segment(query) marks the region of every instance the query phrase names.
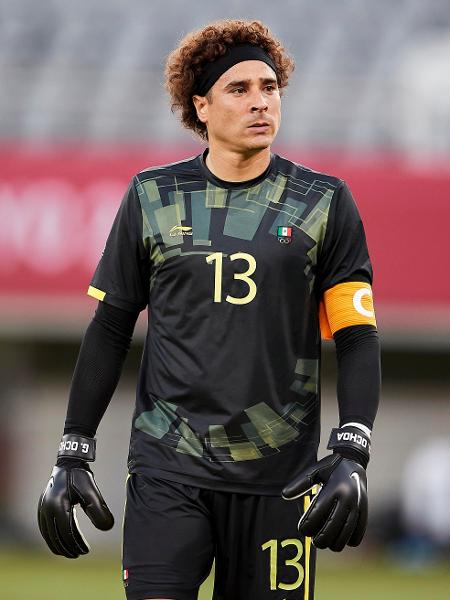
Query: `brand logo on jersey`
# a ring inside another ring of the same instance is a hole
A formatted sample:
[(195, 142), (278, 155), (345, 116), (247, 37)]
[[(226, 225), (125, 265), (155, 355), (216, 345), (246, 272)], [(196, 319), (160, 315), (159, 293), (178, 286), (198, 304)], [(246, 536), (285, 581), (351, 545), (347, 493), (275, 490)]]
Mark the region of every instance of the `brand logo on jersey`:
[(179, 236), (192, 235), (192, 227), (177, 225), (175, 225), (170, 229), (169, 234), (172, 237)]
[(129, 575), (128, 569), (123, 569), (123, 582), (125, 587), (129, 586), (128, 585), (128, 581)]
[(278, 226), (277, 233), (278, 240), (280, 243), (287, 244), (291, 243), (292, 239), (292, 227), (286, 226)]

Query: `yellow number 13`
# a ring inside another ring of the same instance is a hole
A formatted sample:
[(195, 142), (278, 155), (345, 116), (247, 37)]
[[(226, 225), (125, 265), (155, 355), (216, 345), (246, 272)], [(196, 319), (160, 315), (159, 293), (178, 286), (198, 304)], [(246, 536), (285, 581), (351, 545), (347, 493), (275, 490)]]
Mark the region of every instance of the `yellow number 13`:
[[(249, 277), (256, 271), (256, 260), (252, 255), (242, 252), (238, 252), (229, 256), (229, 260), (233, 261), (239, 259), (247, 260), (248, 268), (244, 273), (234, 273), (234, 279), (239, 279), (245, 281), (249, 288), (248, 294), (242, 298), (238, 298), (230, 295), (226, 296), (225, 300), (232, 304), (241, 305), (249, 303), (255, 298), (257, 290), (256, 282)], [(223, 258), (224, 254), (220, 252), (216, 252), (206, 257), (206, 262), (209, 264), (215, 263), (214, 299), (214, 302), (222, 302), (222, 278)]]
[(278, 546), (278, 542), (275, 538), (264, 543), (261, 547), (263, 551), (269, 549), (270, 553), (270, 589), (273, 590), (279, 589), (286, 590), (293, 590), (298, 588), (302, 583), (304, 579), (304, 568), (299, 562), (303, 554), (303, 546), (300, 540), (296, 539), (285, 539), (280, 542), (281, 548), (292, 545), (296, 548), (296, 553), (294, 557), (284, 561), (287, 566), (292, 566), (297, 572), (297, 579), (291, 583), (285, 583), (277, 580)]

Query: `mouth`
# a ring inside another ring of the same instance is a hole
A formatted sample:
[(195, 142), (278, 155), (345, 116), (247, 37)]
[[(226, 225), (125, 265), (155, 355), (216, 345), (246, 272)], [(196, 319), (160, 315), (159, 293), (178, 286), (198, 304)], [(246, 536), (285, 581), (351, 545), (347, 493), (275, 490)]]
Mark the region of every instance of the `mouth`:
[(259, 122), (256, 122), (248, 127), (256, 131), (263, 132), (267, 131), (270, 127), (270, 125), (268, 122), (263, 121)]

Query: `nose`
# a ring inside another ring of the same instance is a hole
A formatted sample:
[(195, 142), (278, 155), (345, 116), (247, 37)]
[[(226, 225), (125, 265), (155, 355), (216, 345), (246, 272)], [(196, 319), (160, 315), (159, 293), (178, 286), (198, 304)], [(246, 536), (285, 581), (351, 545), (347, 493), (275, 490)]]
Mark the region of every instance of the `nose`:
[(251, 112), (266, 112), (268, 109), (268, 105), (267, 100), (261, 90), (257, 90), (253, 95), (251, 99)]

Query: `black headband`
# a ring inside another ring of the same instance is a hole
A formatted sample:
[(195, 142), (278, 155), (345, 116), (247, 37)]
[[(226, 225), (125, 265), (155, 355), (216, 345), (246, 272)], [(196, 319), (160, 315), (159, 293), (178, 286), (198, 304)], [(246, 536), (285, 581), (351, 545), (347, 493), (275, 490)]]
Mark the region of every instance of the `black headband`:
[(223, 73), (239, 62), (250, 60), (256, 60), (264, 62), (276, 72), (276, 67), (274, 62), (267, 52), (258, 46), (247, 44), (242, 44), (229, 47), (226, 53), (222, 56), (211, 62), (206, 63), (196, 85), (196, 95), (205, 96), (210, 89)]

